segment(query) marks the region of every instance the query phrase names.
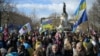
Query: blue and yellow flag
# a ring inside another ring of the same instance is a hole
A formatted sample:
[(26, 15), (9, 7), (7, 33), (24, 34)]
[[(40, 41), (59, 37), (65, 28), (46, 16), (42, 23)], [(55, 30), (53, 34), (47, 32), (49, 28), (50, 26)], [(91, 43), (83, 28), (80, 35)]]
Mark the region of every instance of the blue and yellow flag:
[(42, 27), (43, 29), (47, 29), (52, 30), (53, 29), (52, 20), (50, 19), (46, 19), (42, 21)]
[(75, 15), (77, 15), (81, 10), (86, 9), (86, 0), (81, 0), (80, 4), (79, 5), (74, 14)]
[(78, 21), (73, 25), (73, 31), (71, 32), (75, 32), (76, 28), (81, 24), (87, 21), (88, 20), (86, 12), (86, 11), (85, 9), (82, 15)]

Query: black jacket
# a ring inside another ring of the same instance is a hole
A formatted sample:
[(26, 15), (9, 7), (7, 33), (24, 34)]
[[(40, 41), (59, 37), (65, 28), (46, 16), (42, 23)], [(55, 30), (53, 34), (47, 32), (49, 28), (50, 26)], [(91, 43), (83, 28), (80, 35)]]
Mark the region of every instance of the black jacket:
[(51, 52), (50, 56), (63, 56), (61, 52), (59, 52), (55, 53)]
[(25, 51), (21, 51), (19, 54), (18, 52), (19, 56), (30, 56), (28, 51), (27, 50), (23, 50)]

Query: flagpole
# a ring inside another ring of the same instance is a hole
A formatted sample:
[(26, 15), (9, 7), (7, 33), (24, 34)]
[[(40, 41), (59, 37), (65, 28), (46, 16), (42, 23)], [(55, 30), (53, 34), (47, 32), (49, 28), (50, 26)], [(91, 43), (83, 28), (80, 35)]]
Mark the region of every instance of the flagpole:
[[(87, 22), (88, 33), (90, 33), (90, 31), (89, 28), (90, 30), (89, 25), (89, 20), (87, 12), (87, 6), (86, 7), (86, 12), (88, 21)], [(85, 4), (87, 5), (87, 3)], [(87, 0), (85, 0), (85, 1), (86, 1)]]
[[(87, 22), (88, 33), (90, 33), (90, 29), (89, 31), (90, 27), (89, 29), (90, 24), (89, 26), (89, 19), (87, 14), (88, 21)], [(86, 10), (86, 15), (87, 13), (87, 8)]]
[[(90, 32), (89, 28), (90, 30), (89, 25), (89, 21), (87, 12), (87, 8), (86, 4), (87, 6), (87, 2), (85, 5), (86, 6), (85, 11), (86, 9), (87, 20), (88, 18), (86, 25), (87, 23), (87, 28), (89, 34)], [(85, 2), (87, 1), (85, 0)]]
[[(79, 13), (79, 11), (83, 10), (84, 8), (84, 11), (81, 17), (78, 21), (78, 23), (74, 26), (76, 26), (84, 22), (85, 21), (87, 21), (86, 26), (87, 24), (86, 28), (88, 29), (85, 29), (89, 32), (87, 33), (91, 32), (89, 30), (89, 23), (87, 15), (87, 13), (86, 8), (87, 10), (86, 5), (86, 0), (81, 0), (81, 1), (78, 8), (75, 13), (75, 15)], [(83, 17), (83, 18), (82, 19), (82, 17)], [(84, 24), (84, 26), (85, 26), (85, 25)]]
[(89, 22), (89, 18), (87, 22), (88, 33), (90, 33), (90, 28), (89, 25), (90, 27)]

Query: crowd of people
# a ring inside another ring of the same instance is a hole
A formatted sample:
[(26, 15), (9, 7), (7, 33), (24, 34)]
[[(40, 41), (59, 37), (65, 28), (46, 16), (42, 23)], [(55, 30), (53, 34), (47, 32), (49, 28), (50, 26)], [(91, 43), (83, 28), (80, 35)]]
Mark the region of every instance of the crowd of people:
[(13, 33), (9, 34), (8, 38), (5, 41), (4, 36), (3, 32), (0, 36), (0, 56), (100, 56), (100, 34), (98, 33), (94, 34), (90, 33), (73, 33), (69, 31), (67, 32), (63, 32), (65, 31), (60, 32), (55, 30), (51, 31), (46, 31), (41, 34), (37, 31), (34, 31), (30, 33), (25, 33), (27, 34), (20, 35), (17, 33)]

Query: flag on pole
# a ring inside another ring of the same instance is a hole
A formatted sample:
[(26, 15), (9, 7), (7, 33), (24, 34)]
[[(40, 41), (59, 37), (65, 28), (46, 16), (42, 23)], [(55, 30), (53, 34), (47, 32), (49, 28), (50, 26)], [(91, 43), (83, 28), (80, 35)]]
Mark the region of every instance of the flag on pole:
[(86, 8), (86, 0), (81, 0), (80, 6), (79, 10), (82, 10)]
[(74, 14), (74, 15), (78, 15), (80, 11), (86, 8), (86, 0), (81, 0), (80, 4), (79, 5)]
[(51, 29), (49, 30), (53, 29), (52, 20), (50, 19), (46, 19), (42, 21), (42, 28), (45, 29)]
[(48, 19), (46, 19), (42, 21), (42, 25), (51, 24), (52, 22), (52, 20)]
[(78, 26), (88, 20), (86, 12), (86, 11), (85, 9), (81, 17), (73, 26), (73, 31), (71, 32), (74, 32)]
[(31, 31), (31, 28), (30, 23), (26, 23), (19, 31), (20, 35), (22, 35)]

